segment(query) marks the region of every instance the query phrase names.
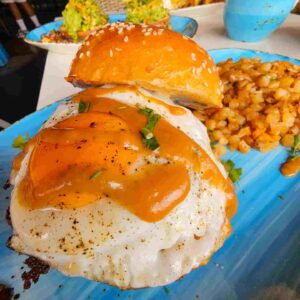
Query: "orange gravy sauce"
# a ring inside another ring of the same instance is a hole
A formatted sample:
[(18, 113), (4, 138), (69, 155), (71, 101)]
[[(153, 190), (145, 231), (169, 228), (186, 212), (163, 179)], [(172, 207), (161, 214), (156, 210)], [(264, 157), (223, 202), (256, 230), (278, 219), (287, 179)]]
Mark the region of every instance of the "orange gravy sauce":
[(297, 158), (293, 160), (288, 160), (283, 164), (282, 165), (280, 169), (281, 173), (285, 176), (290, 177), (296, 176), (300, 170), (300, 157)]
[[(47, 207), (70, 208), (82, 207), (99, 199), (109, 197), (142, 219), (149, 222), (155, 222), (162, 219), (187, 196), (190, 190), (190, 177), (186, 166), (200, 172), (203, 179), (208, 180), (211, 184), (227, 193), (227, 212), (230, 217), (236, 210), (236, 200), (233, 185), (223, 177), (218, 168), (204, 150), (180, 130), (174, 127), (162, 118), (158, 122), (153, 132), (161, 146), (154, 152), (146, 148), (142, 142), (140, 131), (147, 123), (147, 117), (138, 113), (138, 109), (117, 101), (101, 97), (104, 93), (99, 89), (89, 89), (73, 97), (73, 102), (85, 101), (91, 104), (88, 112), (72, 116), (58, 123), (52, 127), (41, 130), (33, 140), (29, 142), (27, 147), (33, 147), (26, 176), (19, 186), (18, 197), (23, 205), (32, 209), (38, 209)], [(150, 160), (149, 156), (155, 153), (156, 159), (164, 159), (158, 164)], [(19, 157), (14, 164), (19, 165)]]

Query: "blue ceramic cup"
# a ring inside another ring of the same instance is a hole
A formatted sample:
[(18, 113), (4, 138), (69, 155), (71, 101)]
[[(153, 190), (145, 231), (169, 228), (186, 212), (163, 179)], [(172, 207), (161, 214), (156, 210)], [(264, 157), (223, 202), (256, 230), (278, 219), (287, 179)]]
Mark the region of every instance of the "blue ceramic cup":
[(258, 42), (268, 37), (272, 32), (278, 28), (287, 17), (295, 4), (295, 0), (227, 0), (224, 13), (224, 23), (229, 37), (234, 40), (246, 42)]

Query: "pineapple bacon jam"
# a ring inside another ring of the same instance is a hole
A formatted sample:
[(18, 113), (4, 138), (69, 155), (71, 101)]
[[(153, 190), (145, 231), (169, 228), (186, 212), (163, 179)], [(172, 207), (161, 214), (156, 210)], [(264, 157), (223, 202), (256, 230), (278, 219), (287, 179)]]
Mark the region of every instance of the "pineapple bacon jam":
[[(234, 189), (230, 180), (224, 178), (215, 164), (206, 152), (196, 143), (177, 128), (170, 124), (150, 109), (130, 106), (112, 99), (101, 97), (101, 89), (90, 88), (73, 97), (72, 101), (79, 104), (78, 114), (67, 118), (59, 122), (52, 127), (43, 129), (32, 139), (27, 143), (22, 153), (15, 158), (13, 167), (16, 172), (19, 168), (23, 157), (29, 149), (33, 149), (27, 173), (20, 185), (17, 192), (22, 205), (35, 209), (48, 207), (69, 208), (81, 207), (93, 202), (100, 198), (109, 197), (145, 221), (154, 222), (161, 220), (165, 216), (186, 197), (190, 189), (190, 180), (186, 166), (202, 173), (202, 178), (209, 181), (212, 185), (226, 192), (227, 196), (227, 212), (229, 216), (233, 215), (236, 209), (236, 202)], [(173, 110), (173, 114), (179, 114), (183, 111)]]

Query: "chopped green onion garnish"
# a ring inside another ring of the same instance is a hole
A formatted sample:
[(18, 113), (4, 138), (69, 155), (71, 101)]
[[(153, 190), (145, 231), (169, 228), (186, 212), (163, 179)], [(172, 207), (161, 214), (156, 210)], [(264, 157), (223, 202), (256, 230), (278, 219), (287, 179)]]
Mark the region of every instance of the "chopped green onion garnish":
[(290, 156), (291, 159), (295, 159), (299, 157), (300, 155), (300, 150), (298, 149), (300, 145), (300, 136), (299, 134), (294, 136), (294, 143), (292, 149), (291, 147)]
[(117, 110), (122, 110), (128, 108), (125, 106), (121, 106), (117, 107)]
[(141, 129), (141, 133), (145, 139), (151, 139), (153, 137), (153, 133), (147, 128), (145, 127)]
[(101, 173), (101, 172), (102, 171), (98, 170), (92, 174), (89, 179), (91, 180), (95, 180)]
[(157, 147), (158, 149), (160, 145), (155, 137), (153, 137), (149, 139), (143, 138), (142, 140), (146, 147), (153, 151), (157, 149)]
[(231, 179), (233, 183), (234, 183), (240, 180), (240, 178), (242, 175), (242, 168), (233, 168), (235, 167), (235, 163), (231, 160), (226, 160), (228, 161), (221, 161), (225, 168), (228, 173), (229, 178)]
[(12, 144), (12, 147), (18, 149), (23, 150), (25, 146), (30, 139), (30, 137), (26, 132), (25, 134), (25, 138), (20, 135), (17, 136), (14, 140)]
[(140, 108), (138, 111), (138, 113), (148, 116), (153, 112), (153, 110), (149, 108)]
[(221, 161), (227, 172), (229, 172), (234, 168), (235, 164), (232, 160), (228, 160), (226, 161)]
[(238, 169), (234, 169), (229, 172), (229, 176), (233, 183), (234, 183), (240, 180), (240, 178), (242, 175), (242, 168), (236, 168)]
[(170, 293), (170, 289), (168, 287), (164, 287), (164, 290), (166, 294), (169, 294)]
[(148, 124), (147, 122), (146, 128), (150, 130), (151, 131), (153, 131), (157, 123), (160, 118), (160, 116), (161, 115), (157, 114), (154, 113), (152, 111), (148, 117)]
[(84, 113), (88, 111), (90, 106), (90, 102), (87, 102), (80, 100), (78, 108), (78, 112), (80, 113)]
[(157, 140), (153, 135), (153, 131), (157, 123), (160, 118), (160, 115), (155, 113), (152, 109), (148, 108), (140, 108), (138, 111), (139, 113), (144, 115), (148, 117), (148, 121), (145, 127), (141, 129), (141, 133), (143, 142), (147, 148), (153, 150), (157, 149), (160, 145)]
[(284, 201), (285, 199), (285, 197), (281, 195), (278, 196), (280, 200)]

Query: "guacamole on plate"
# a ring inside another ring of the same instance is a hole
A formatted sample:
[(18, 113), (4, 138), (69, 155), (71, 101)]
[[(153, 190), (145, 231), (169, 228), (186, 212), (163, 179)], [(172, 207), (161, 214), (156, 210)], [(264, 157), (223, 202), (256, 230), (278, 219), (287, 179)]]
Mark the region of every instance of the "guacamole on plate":
[(77, 42), (79, 39), (78, 32), (87, 32), (95, 28), (95, 27), (103, 25), (107, 23), (108, 17), (99, 7), (94, 0), (70, 0), (62, 13), (63, 19), (63, 26), (65, 31), (72, 37), (73, 41)]
[(142, 23), (151, 24), (158, 22), (169, 17), (169, 13), (167, 9), (163, 7), (162, 0), (123, 0), (126, 4), (126, 8), (127, 16), (126, 20), (133, 23), (138, 23), (138, 24)]

